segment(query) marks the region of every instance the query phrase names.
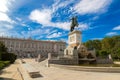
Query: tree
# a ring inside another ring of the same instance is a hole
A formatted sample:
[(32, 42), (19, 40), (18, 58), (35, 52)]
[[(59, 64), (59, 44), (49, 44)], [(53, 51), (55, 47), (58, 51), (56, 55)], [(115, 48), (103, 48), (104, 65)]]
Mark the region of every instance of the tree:
[(3, 43), (1, 41), (0, 44), (0, 59), (1, 61), (1, 56), (3, 53), (7, 53), (7, 49)]
[(115, 41), (111, 38), (107, 37), (103, 39), (101, 43), (102, 43), (102, 49), (105, 50), (109, 50), (113, 48), (115, 44)]
[(104, 39), (100, 40), (90, 40), (84, 43), (84, 44), (88, 49), (92, 49), (95, 48), (96, 50), (96, 56), (99, 57), (105, 57), (109, 54), (111, 54), (113, 59), (117, 59), (118, 60), (119, 59), (120, 61), (120, 35), (116, 35), (118, 36), (106, 37)]
[(101, 50), (101, 41), (99, 40), (91, 40), (87, 41), (86, 43), (84, 43), (87, 48), (90, 49), (94, 49), (95, 48), (97, 50)]
[(102, 44), (101, 46), (101, 41), (99, 40), (93, 40), (93, 47), (97, 50), (101, 50)]
[(103, 58), (109, 57), (108, 56), (110, 53), (107, 51), (103, 50), (100, 51), (100, 56)]
[(16, 60), (17, 56), (13, 53), (9, 53), (7, 52), (7, 48), (5, 46), (1, 41), (0, 44), (0, 60), (5, 61), (10, 61), (12, 63)]
[(2, 56), (1, 60), (4, 61), (10, 61), (10, 63), (14, 63), (17, 57), (14, 53), (5, 53), (7, 54), (3, 53)]
[(93, 49), (94, 47), (93, 46), (93, 42), (94, 41), (90, 40), (85, 43), (83, 44), (89, 49)]

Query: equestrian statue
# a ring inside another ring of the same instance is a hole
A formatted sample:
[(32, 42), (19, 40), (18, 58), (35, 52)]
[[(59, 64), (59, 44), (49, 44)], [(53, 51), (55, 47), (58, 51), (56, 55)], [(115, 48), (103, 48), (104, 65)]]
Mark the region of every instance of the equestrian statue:
[(72, 22), (70, 28), (71, 33), (72, 32), (76, 26), (77, 28), (79, 24), (78, 23), (76, 15), (75, 17), (73, 17), (71, 18)]

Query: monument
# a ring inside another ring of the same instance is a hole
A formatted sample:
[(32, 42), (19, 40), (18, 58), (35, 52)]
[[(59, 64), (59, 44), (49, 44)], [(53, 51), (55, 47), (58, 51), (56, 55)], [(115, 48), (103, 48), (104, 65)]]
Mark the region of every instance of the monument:
[(76, 64), (74, 65), (82, 63), (83, 62), (89, 62), (87, 63), (94, 61), (95, 61), (96, 57), (95, 55), (95, 51), (94, 50), (90, 51), (82, 44), (82, 39), (81, 35), (82, 35), (81, 31), (73, 29), (76, 27), (78, 27), (78, 24), (77, 17), (72, 17), (72, 19), (70, 20), (72, 20), (70, 28), (70, 31), (68, 35), (68, 45), (66, 49), (65, 48), (63, 56), (55, 60), (56, 59), (52, 60), (51, 58), (50, 62), (52, 63), (63, 64)]
[(77, 28), (78, 26), (77, 16), (71, 18), (72, 22), (70, 28), (71, 33), (72, 32), (76, 26)]

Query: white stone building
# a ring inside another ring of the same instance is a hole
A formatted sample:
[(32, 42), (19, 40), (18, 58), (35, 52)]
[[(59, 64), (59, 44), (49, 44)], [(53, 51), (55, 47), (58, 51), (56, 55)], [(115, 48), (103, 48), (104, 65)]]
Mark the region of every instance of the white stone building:
[(0, 41), (2, 41), (8, 49), (8, 52), (14, 53), (19, 57), (37, 57), (39, 53), (40, 54), (44, 57), (47, 57), (47, 54), (50, 53), (55, 54), (55, 55), (59, 54), (59, 52), (63, 51), (66, 47), (66, 43), (62, 41), (45, 41), (39, 40), (25, 39), (11, 38), (4, 37), (0, 37)]

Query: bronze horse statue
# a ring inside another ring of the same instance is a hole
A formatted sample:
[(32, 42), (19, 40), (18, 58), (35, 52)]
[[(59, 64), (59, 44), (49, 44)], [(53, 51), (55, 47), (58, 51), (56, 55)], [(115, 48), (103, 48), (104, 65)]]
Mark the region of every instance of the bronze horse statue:
[(72, 19), (72, 22), (70, 28), (71, 33), (72, 32), (76, 26), (77, 28), (79, 24), (78, 25), (77, 17), (72, 17), (71, 21)]

